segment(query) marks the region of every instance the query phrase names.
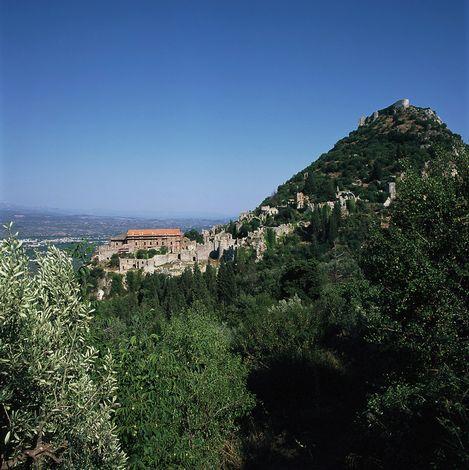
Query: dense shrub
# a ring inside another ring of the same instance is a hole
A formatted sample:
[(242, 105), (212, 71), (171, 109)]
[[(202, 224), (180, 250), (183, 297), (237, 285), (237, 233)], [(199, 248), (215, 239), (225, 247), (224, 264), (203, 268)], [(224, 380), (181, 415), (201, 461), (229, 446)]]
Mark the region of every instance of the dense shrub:
[(96, 349), (90, 346), (88, 337), (91, 318), (91, 307), (80, 299), (80, 286), (75, 276), (71, 261), (64, 253), (54, 248), (37, 258), (38, 269), (34, 275), (30, 274), (26, 255), (21, 245), (15, 238), (8, 236), (0, 245), (0, 439), (2, 469), (20, 465), (28, 468), (33, 464), (39, 468), (50, 467), (59, 462), (61, 468), (117, 469), (125, 467), (125, 456), (121, 450), (111, 418), (116, 404), (116, 381), (113, 358), (108, 354), (101, 358)]
[(320, 330), (319, 317), (310, 306), (305, 305), (297, 296), (289, 300), (283, 300), (268, 308), (261, 308), (245, 317), (238, 333), (238, 345), (242, 350), (254, 363), (265, 364), (269, 362), (288, 359), (292, 360), (310, 354), (317, 346), (317, 341), (320, 336)]
[(377, 346), (385, 361), (383, 376), (376, 381), (379, 386), (369, 400), (365, 417), (373, 434), (374, 452), (387, 468), (397, 465), (409, 468), (463, 468), (468, 465), (467, 374), (467, 358), (469, 354), (469, 330), (467, 292), (469, 285), (467, 266), (467, 250), (469, 243), (467, 224), (469, 155), (463, 148), (449, 158), (439, 158), (432, 162), (424, 177), (410, 168), (406, 170), (406, 177), (398, 186), (398, 199), (392, 210), (389, 228), (376, 230), (364, 248), (361, 263), (366, 275), (377, 291), (374, 307), (366, 309), (367, 339)]
[(228, 333), (204, 308), (196, 307), (161, 323), (159, 334), (133, 336), (121, 344), (119, 356), (120, 363), (119, 398), (123, 405), (116, 414), (119, 432), (133, 468), (218, 468), (224, 458), (223, 449), (229, 442), (237, 428), (237, 420), (251, 409), (253, 401), (246, 388), (247, 371), (240, 358), (230, 353), (230, 342)]

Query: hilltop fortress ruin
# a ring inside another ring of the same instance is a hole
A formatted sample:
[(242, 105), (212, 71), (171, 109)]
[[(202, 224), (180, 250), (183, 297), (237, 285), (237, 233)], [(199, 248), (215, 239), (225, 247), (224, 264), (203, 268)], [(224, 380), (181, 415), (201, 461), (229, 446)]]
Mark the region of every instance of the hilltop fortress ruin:
[[(397, 101), (388, 107), (379, 111), (374, 111), (369, 117), (362, 116), (359, 118), (358, 127), (361, 127), (366, 125), (372, 123), (377, 120), (380, 116), (390, 114), (396, 114), (401, 110), (405, 110), (412, 107), (409, 99), (405, 98)], [(441, 118), (430, 108), (418, 108), (422, 109), (426, 116), (437, 120), (441, 125), (442, 121)]]

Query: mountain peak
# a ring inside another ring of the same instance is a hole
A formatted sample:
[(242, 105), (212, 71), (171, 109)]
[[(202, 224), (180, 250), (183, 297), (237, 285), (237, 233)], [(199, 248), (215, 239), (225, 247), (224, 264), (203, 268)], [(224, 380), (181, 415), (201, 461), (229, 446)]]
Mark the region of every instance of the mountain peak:
[(397, 111), (409, 108), (410, 104), (409, 99), (405, 98), (397, 101), (390, 106), (381, 110), (373, 112), (373, 113), (370, 117), (361, 116), (359, 120), (359, 127), (364, 125), (371, 120), (372, 121), (376, 120), (380, 115), (385, 114), (389, 114), (389, 111), (397, 112)]
[(432, 109), (411, 105), (408, 98), (399, 100), (387, 107), (374, 112), (369, 116), (360, 118), (358, 128), (336, 143), (333, 148), (294, 176), (284, 184), (279, 186), (275, 194), (265, 199), (262, 204), (274, 207), (283, 207), (299, 193), (303, 193), (313, 202), (322, 202), (330, 200), (336, 187), (351, 191), (363, 201), (382, 203), (388, 198), (389, 185), (402, 170), (401, 165), (402, 158), (412, 161), (417, 167), (423, 167), (425, 162), (433, 158), (436, 147), (452, 149), (456, 143), (462, 143), (461, 136), (452, 133)]
[(408, 119), (417, 118), (421, 120), (427, 120), (425, 119), (435, 120), (438, 124), (442, 124), (442, 121), (436, 113), (430, 108), (421, 108), (410, 104), (410, 100), (406, 98), (399, 100), (387, 107), (373, 112), (370, 116), (361, 116), (359, 120), (358, 127), (361, 127), (374, 122), (381, 117), (398, 116), (403, 116), (407, 115)]

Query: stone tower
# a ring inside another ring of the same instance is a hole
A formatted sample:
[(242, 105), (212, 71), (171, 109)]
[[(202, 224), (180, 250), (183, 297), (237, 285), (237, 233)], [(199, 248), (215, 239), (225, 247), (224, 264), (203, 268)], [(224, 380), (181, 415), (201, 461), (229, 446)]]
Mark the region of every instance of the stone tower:
[(410, 106), (410, 102), (409, 99), (405, 98), (397, 101), (393, 104), (393, 107), (398, 108), (407, 108)]

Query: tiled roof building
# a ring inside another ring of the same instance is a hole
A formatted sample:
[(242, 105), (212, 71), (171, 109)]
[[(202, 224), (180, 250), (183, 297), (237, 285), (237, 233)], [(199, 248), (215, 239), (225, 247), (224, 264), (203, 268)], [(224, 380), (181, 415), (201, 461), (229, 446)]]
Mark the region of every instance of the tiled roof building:
[(111, 238), (110, 241), (110, 246), (116, 248), (120, 251), (132, 251), (140, 249), (145, 249), (167, 247), (170, 252), (180, 249), (183, 241), (183, 234), (179, 228), (164, 228), (162, 229), (131, 229), (124, 233)]

